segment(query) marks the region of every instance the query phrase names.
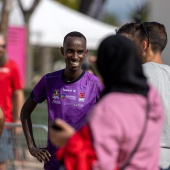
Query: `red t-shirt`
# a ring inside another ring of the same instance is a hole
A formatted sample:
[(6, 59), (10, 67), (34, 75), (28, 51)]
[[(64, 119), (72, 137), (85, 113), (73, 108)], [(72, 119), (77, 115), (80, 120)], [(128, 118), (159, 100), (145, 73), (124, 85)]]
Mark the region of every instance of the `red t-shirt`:
[(23, 88), (21, 79), (18, 68), (15, 62), (11, 60), (8, 60), (6, 64), (0, 67), (0, 105), (2, 108), (4, 112), (5, 116), (5, 122), (11, 122), (13, 121), (12, 110), (12, 93), (16, 90), (21, 89)]

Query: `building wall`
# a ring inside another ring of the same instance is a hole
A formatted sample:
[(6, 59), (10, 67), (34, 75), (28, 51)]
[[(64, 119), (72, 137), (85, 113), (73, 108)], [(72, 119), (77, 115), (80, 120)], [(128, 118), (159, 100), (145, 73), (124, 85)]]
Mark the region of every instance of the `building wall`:
[[(170, 39), (170, 0), (148, 0), (150, 3), (150, 16), (149, 20), (152, 21), (156, 21), (161, 23), (165, 25), (168, 36), (168, 39)], [(163, 52), (163, 62), (169, 65), (170, 65), (170, 40), (169, 40), (167, 45), (164, 51)]]

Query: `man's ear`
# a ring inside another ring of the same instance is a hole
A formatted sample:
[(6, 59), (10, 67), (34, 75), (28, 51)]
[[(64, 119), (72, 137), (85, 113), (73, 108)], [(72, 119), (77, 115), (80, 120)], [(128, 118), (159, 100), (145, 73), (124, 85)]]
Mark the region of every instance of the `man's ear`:
[(65, 48), (61, 47), (61, 53), (64, 57), (64, 49)]
[(148, 43), (145, 39), (143, 42), (142, 40), (142, 48), (144, 52), (148, 47)]

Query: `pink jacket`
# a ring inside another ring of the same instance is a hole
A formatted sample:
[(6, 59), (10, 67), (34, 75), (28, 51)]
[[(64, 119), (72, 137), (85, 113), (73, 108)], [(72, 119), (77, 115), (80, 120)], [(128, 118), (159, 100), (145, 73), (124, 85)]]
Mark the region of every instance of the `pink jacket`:
[[(138, 139), (141, 134), (145, 119), (146, 113), (146, 105), (147, 101), (145, 97), (137, 94), (120, 93), (111, 93), (103, 97), (94, 108), (91, 113), (88, 120), (92, 133), (95, 151), (96, 151), (98, 161), (94, 164), (93, 170), (112, 170), (116, 167), (122, 167), (125, 163), (135, 146)], [(133, 156), (130, 162), (130, 164), (125, 170), (158, 170), (159, 155), (161, 132), (163, 124), (163, 117), (164, 117), (162, 104), (159, 97), (157, 91), (152, 87), (150, 87), (149, 96), (148, 94), (150, 110), (148, 122), (146, 131), (141, 143), (137, 151)]]

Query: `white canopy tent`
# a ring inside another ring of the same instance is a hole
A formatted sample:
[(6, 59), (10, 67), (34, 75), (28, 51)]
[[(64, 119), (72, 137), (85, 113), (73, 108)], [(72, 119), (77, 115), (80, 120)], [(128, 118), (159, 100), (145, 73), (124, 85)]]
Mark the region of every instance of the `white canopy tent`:
[(41, 0), (40, 4), (38, 5), (31, 18), (30, 27), (31, 35), (30, 39), (32, 44), (36, 44), (44, 46), (62, 46), (64, 36), (68, 33), (72, 31), (78, 31), (82, 33), (86, 36), (87, 40), (87, 47), (90, 49), (96, 49), (103, 38), (109, 35), (114, 34), (115, 34), (115, 29), (118, 28), (101, 22), (87, 16), (71, 9), (60, 4), (52, 0)]
[[(33, 13), (30, 19), (30, 40), (31, 44), (36, 45), (50, 47), (62, 47), (63, 43), (64, 36), (68, 33), (72, 31), (78, 31), (82, 33), (86, 36), (87, 40), (87, 48), (90, 50), (97, 49), (99, 44), (103, 38), (111, 34), (115, 34), (115, 29), (118, 28), (101, 22), (80, 13), (64, 6), (57, 2), (53, 0), (41, 0), (37, 7)], [(17, 34), (21, 34), (21, 30), (23, 30), (24, 22), (22, 14), (20, 9), (18, 5), (18, 0), (12, 0), (12, 9), (9, 20), (9, 25), (12, 30), (17, 30)], [(25, 69), (26, 63), (25, 56), (26, 56), (24, 52), (22, 52), (22, 60), (15, 57), (14, 53), (13, 51), (11, 55), (20, 67), (21, 72), (23, 73), (23, 77), (25, 77)], [(24, 9), (28, 9), (34, 1), (32, 0), (22, 0), (23, 5)], [(27, 82), (28, 84), (31, 80), (31, 74), (27, 71), (27, 77), (29, 78)], [(49, 66), (50, 65), (46, 64), (44, 65), (48, 67), (43, 67), (45, 74), (48, 70)], [(15, 53), (21, 53), (21, 49), (15, 48)], [(25, 47), (23, 44), (18, 46), (23, 48), (22, 50), (25, 51)], [(26, 35), (22, 33), (22, 39)], [(16, 32), (12, 32), (12, 37)], [(14, 41), (17, 36), (14, 36), (13, 41)], [(29, 63), (33, 61), (31, 61), (26, 65), (32, 65)], [(46, 55), (45, 53), (42, 54)]]

